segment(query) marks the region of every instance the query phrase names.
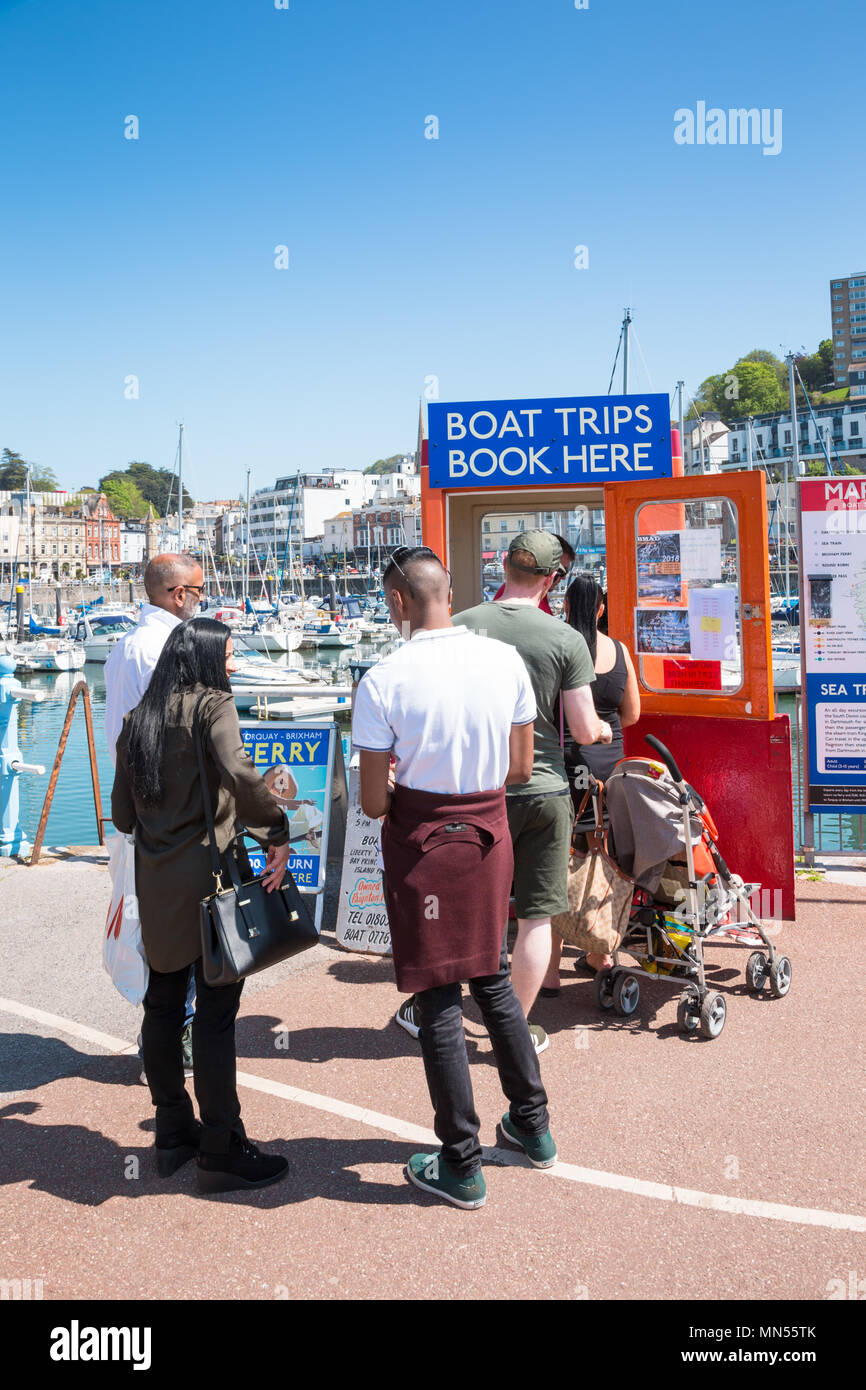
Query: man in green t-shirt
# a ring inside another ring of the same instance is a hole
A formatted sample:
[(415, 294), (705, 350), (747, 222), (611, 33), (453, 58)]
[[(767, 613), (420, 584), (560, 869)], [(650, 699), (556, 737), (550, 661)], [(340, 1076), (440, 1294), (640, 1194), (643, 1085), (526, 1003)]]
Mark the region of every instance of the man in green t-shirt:
[[(505, 586), (500, 599), (451, 616), (453, 623), (516, 647), (528, 671), (536, 699), (533, 771), (529, 782), (506, 789), (507, 809), (514, 851), (514, 888), (518, 933), (512, 957), (512, 986), (527, 1016), (534, 1003), (548, 967), (551, 951), (551, 916), (567, 910), (567, 873), (574, 816), (556, 711), (558, 696), (571, 737), (579, 744), (611, 741), (611, 727), (597, 716), (590, 687), (596, 673), (585, 640), (574, 628), (540, 611), (538, 605), (555, 582), (562, 551), (558, 537), (544, 531), (526, 531), (512, 541), (505, 564)], [(538, 1052), (549, 1046), (546, 1034), (537, 1024), (529, 1026)]]

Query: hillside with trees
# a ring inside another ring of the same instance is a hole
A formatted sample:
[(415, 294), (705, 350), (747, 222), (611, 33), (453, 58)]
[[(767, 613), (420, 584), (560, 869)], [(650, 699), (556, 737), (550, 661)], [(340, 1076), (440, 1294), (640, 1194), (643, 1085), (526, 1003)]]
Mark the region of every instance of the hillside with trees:
[[(727, 371), (708, 377), (697, 390), (688, 417), (694, 418), (709, 411), (716, 411), (725, 423), (751, 416), (766, 414), (787, 408), (789, 401), (788, 373), (787, 364), (770, 351), (755, 348), (736, 361)], [(797, 358), (796, 365), (812, 406), (821, 405), (827, 392), (834, 392), (833, 347), (830, 339), (821, 340), (816, 352)], [(797, 400), (805, 407), (807, 402), (801, 387), (797, 381)]]
[(381, 475), (396, 472), (402, 460), (407, 455), (400, 453), (386, 458), (381, 458), (364, 470), (364, 473), (368, 475)]
[[(99, 490), (105, 493), (114, 514), (124, 519), (138, 519), (148, 514), (148, 504), (152, 505), (156, 515), (164, 516), (170, 494), (172, 499), (171, 510), (177, 509), (177, 489), (176, 478), (171, 470), (164, 468), (155, 469), (145, 461), (131, 461), (125, 470), (115, 470), (103, 476), (99, 481)], [(194, 505), (194, 500), (184, 486), (184, 511)]]

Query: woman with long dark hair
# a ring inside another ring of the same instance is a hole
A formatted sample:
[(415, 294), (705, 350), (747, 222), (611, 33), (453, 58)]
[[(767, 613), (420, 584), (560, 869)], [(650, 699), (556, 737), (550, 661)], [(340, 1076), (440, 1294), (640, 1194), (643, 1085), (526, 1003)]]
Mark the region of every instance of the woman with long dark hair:
[[(634, 667), (629, 653), (623, 644), (610, 637), (598, 627), (605, 610), (604, 593), (593, 577), (579, 574), (568, 586), (564, 603), (564, 615), (568, 623), (585, 637), (597, 676), (590, 686), (597, 715), (610, 724), (613, 736), (609, 744), (579, 745), (566, 738), (564, 745), (565, 764), (575, 810), (578, 810), (588, 784), (587, 772), (605, 782), (616, 764), (624, 755), (623, 728), (635, 723), (640, 718), (640, 694)], [(542, 988), (548, 998), (559, 991), (559, 964), (563, 941), (554, 933), (551, 962)], [(583, 959), (586, 966), (592, 973), (613, 962), (610, 958), (599, 955), (588, 955)], [(591, 816), (586, 812), (581, 824), (589, 824)]]
[[(265, 880), (268, 892), (280, 887), (288, 858), (289, 829), (284, 815), (245, 750), (228, 677), (234, 667), (230, 630), (223, 624), (203, 617), (176, 625), (169, 636), (144, 696), (125, 719), (117, 745), (116, 775), (112, 792), (112, 820), (119, 831), (135, 834), (136, 888), (144, 948), (150, 969), (142, 1029), (142, 1058), (156, 1113), (156, 1150), (159, 1173), (167, 1177), (195, 1155), (199, 1190), (213, 1192), (263, 1186), (282, 1178), (289, 1167), (284, 1158), (263, 1153), (246, 1139), (235, 1082), (235, 1024), (242, 984), (209, 987), (202, 974), (199, 902), (214, 890), (201, 781), (193, 730), (198, 721), (219, 851), (224, 856), (235, 838), (237, 821), (267, 849)], [(192, 1027), (194, 1087), (202, 1121), (197, 1121), (184, 1085), (182, 1035), (189, 966), (195, 964), (197, 1003)]]

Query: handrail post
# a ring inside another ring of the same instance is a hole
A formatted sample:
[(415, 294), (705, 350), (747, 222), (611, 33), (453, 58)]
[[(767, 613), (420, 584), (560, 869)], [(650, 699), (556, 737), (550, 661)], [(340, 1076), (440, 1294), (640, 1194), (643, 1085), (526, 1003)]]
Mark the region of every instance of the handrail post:
[(28, 862), (29, 867), (35, 866), (39, 861), (46, 827), (73, 717), (75, 706), (80, 695), (84, 697), (85, 716), (99, 843), (104, 846), (103, 818), (102, 814), (89, 693), (86, 681), (78, 680), (71, 693), (56, 755), (44, 801), (32, 852)]

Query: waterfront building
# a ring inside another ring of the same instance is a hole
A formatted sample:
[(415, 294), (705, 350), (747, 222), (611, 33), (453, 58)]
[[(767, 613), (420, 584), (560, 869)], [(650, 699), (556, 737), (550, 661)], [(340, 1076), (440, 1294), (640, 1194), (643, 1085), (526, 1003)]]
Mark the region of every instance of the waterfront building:
[(278, 478), (273, 487), (256, 490), (250, 500), (249, 532), (251, 552), (263, 566), (270, 554), (280, 564), (286, 551), (289, 526), (291, 520), (291, 548), (295, 560), (301, 555), (304, 541), (324, 534), (324, 522), (340, 510), (362, 505), (365, 499), (369, 476), (359, 471), (326, 470), (319, 473), (301, 474)]
[(686, 475), (719, 472), (727, 465), (729, 455), (728, 444), (729, 426), (724, 423), (717, 412), (708, 411), (696, 420), (685, 420), (682, 440), (683, 468)]
[(231, 563), (242, 561), (246, 553), (245, 517), (243, 508), (237, 504), (230, 504), (216, 519), (214, 530), (213, 553), (218, 562), (223, 561)]
[(349, 555), (353, 550), (354, 530), (353, 513), (350, 509), (343, 509), (334, 517), (325, 520), (322, 541), (322, 551), (324, 556), (341, 554), (345, 551)]
[(866, 272), (849, 277), (830, 280), (830, 297), (835, 380), (835, 387), (848, 387), (850, 400), (866, 400)]
[[(858, 472), (866, 472), (866, 397), (861, 401), (851, 400), (813, 407), (814, 419), (808, 409), (798, 405), (798, 447), (803, 472), (809, 463), (816, 462), (827, 468), (822, 440), (835, 471), (841, 471), (840, 463), (851, 464)], [(731, 422), (726, 428), (727, 456), (724, 467), (747, 468), (749, 460), (749, 428), (751, 423), (751, 453), (754, 466), (767, 465), (784, 472), (784, 461), (791, 458), (793, 450), (791, 411), (783, 411)]]
[(414, 546), (421, 543), (420, 503), (384, 506), (379, 500), (371, 504), (352, 510), (351, 548), (356, 558), (368, 564), (376, 563), (382, 552), (386, 553), (401, 545)]

